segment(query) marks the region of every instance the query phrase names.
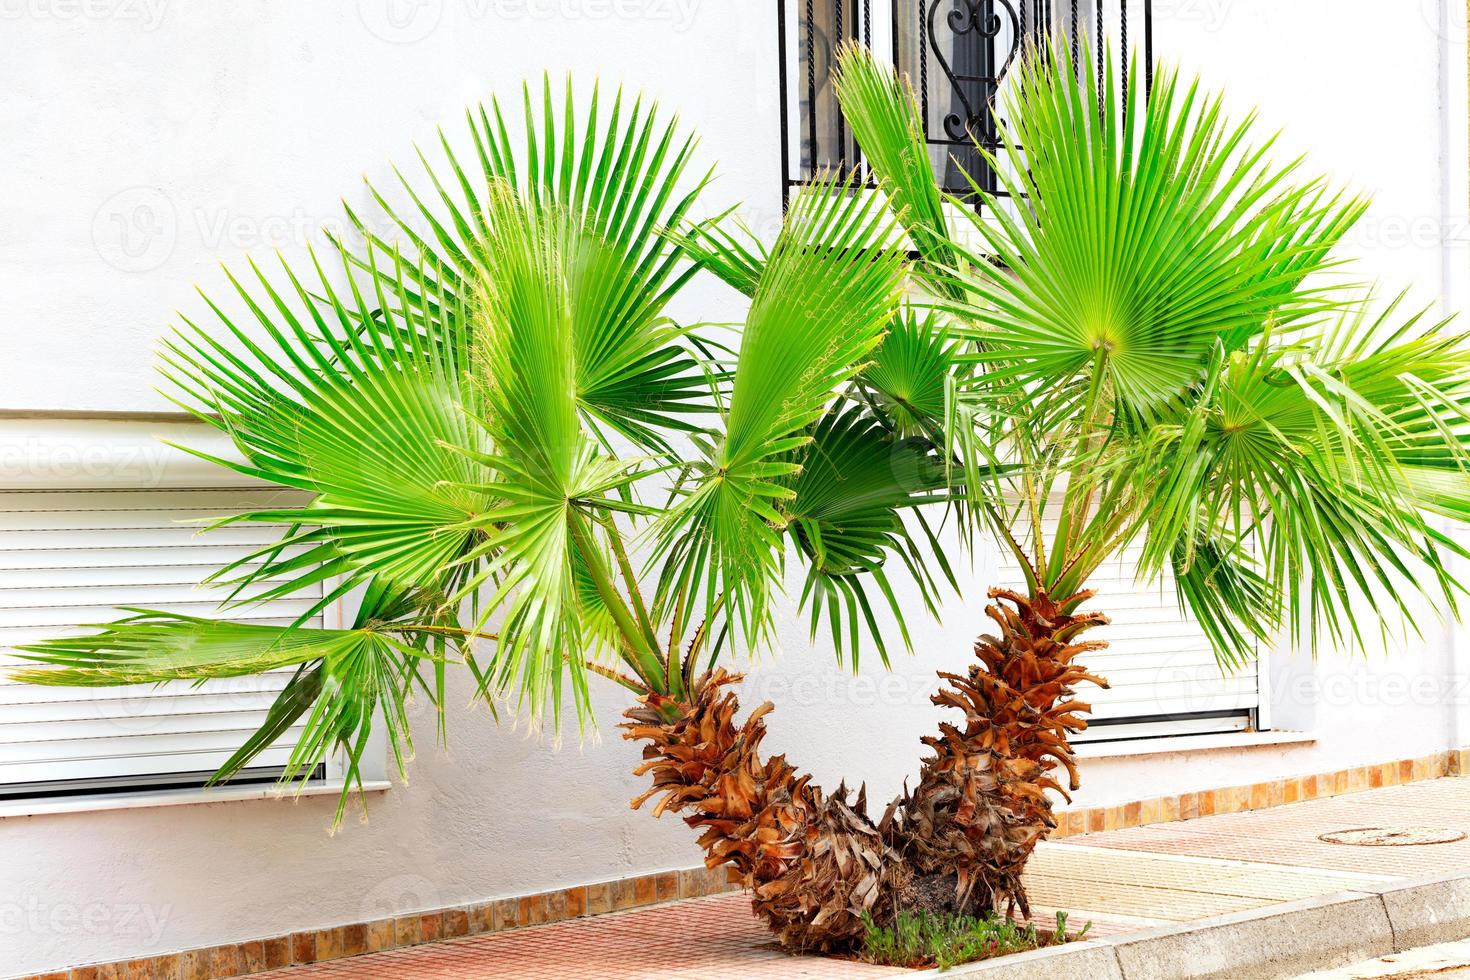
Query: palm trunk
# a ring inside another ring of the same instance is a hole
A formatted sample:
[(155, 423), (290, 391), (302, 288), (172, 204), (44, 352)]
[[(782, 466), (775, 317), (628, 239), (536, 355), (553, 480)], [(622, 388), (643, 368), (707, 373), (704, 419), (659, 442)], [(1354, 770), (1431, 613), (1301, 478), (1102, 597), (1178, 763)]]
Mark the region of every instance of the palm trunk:
[(1101, 642), (1075, 642), (1079, 633), (1108, 621), (1101, 613), (1063, 614), (1045, 593), (1030, 597), (995, 588), (987, 613), (1000, 625), (1000, 637), (982, 636), (974, 647), (979, 660), (966, 675), (941, 674), (950, 683), (933, 701), (965, 712), (963, 727), (944, 723), (939, 736), (923, 739), (935, 754), (924, 761), (918, 788), (893, 803), (878, 824), (866, 815), (865, 792), (850, 801), (844, 787), (828, 797), (780, 756), (761, 758), (768, 701), (737, 725), (738, 696), (728, 689), (742, 679), (719, 668), (694, 681), (684, 699), (646, 695), (625, 713), (625, 738), (645, 741), (639, 775), (652, 774), (653, 786), (631, 804), (636, 808), (662, 793), (653, 813), (678, 812), (697, 830), (708, 868), (727, 866), (730, 878), (752, 892), (754, 908), (787, 948), (828, 952), (852, 950), (864, 934), (863, 915), (887, 925), (899, 909), (978, 913), (994, 909), (1030, 913), (1019, 876), (1036, 843), (1054, 826), (1047, 790), (1065, 791), (1049, 773), (1060, 765), (1068, 770), (1072, 790), (1078, 781), (1067, 735), (1085, 728), (1087, 705), (1072, 698), (1074, 684), (1084, 681), (1107, 685), (1072, 662), (1076, 655), (1107, 646)]
[(780, 756), (762, 759), (759, 749), (766, 732), (763, 716), (774, 707), (766, 701), (737, 726), (738, 696), (724, 689), (742, 678), (718, 669), (694, 682), (687, 698), (677, 702), (653, 694), (626, 713), (625, 738), (646, 741), (638, 774), (653, 773), (653, 788), (632, 802), (635, 809), (655, 795), (663, 794), (653, 813), (682, 812), (687, 824), (703, 831), (699, 839), (708, 867), (728, 866), (728, 875), (751, 891), (755, 910), (788, 948), (829, 952), (851, 949), (863, 934), (862, 913), (884, 922), (909, 876), (900, 855), (885, 839), (883, 831), (866, 816), (864, 793), (849, 803), (845, 788), (828, 797)]
[(924, 760), (918, 786), (901, 800), (899, 846), (916, 874), (951, 876), (956, 909), (973, 914), (989, 910), (1030, 915), (1020, 875), (1036, 844), (1055, 827), (1048, 790), (1068, 794), (1051, 774), (1059, 766), (1068, 772), (1068, 789), (1078, 789), (1078, 775), (1068, 736), (1087, 727), (1080, 714), (1091, 707), (1073, 697), (1076, 683), (1087, 681), (1106, 687), (1106, 682), (1073, 662), (1081, 653), (1106, 647), (1106, 642), (1077, 642), (1080, 633), (1109, 621), (1102, 613), (1062, 613), (1093, 596), (1089, 591), (1056, 602), (1043, 591), (1029, 597), (1004, 589), (991, 589), (987, 613), (999, 626), (999, 636), (984, 635), (974, 644), (978, 662), (964, 675), (940, 674), (949, 684), (932, 698), (936, 705), (957, 708), (965, 715), (962, 725), (942, 723), (939, 736), (923, 739), (935, 754)]

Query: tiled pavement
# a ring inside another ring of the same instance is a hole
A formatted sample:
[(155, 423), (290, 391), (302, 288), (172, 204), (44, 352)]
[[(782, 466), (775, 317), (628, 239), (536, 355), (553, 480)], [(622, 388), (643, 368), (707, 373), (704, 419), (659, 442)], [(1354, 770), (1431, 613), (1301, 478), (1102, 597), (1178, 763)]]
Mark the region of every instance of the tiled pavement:
[[(1041, 846), (1028, 871), (1028, 889), (1039, 917), (1061, 907), (1071, 912), (1070, 926), (1093, 921), (1092, 936), (1118, 935), (1171, 922), (1184, 922), (1353, 888), (1355, 884), (1470, 870), (1470, 838), (1455, 843), (1402, 847), (1363, 847), (1321, 843), (1316, 836), (1330, 831), (1367, 827), (1431, 827), (1470, 831), (1470, 778), (1447, 778), (1269, 809), (1081, 836)], [(777, 950), (741, 895), (731, 894), (362, 956), (260, 975), (275, 980), (472, 978), (476, 980), (580, 980), (741, 980), (759, 978), (853, 978), (902, 976), (906, 971), (814, 957), (789, 957)]]

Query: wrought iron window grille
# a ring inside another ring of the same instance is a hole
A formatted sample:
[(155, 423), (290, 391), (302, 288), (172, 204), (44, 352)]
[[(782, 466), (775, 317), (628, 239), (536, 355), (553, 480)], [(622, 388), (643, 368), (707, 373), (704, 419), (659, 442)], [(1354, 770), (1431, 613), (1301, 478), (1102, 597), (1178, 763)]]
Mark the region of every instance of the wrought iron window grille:
[(1108, 45), (1116, 46), (1120, 54), (1122, 95), (1126, 104), (1130, 84), (1130, 56), (1139, 55), (1146, 92), (1153, 87), (1153, 0), (891, 0), (875, 15), (872, 0), (778, 0), (782, 201), (787, 201), (796, 187), (813, 182), (819, 174), (834, 172), (871, 187), (870, 175), (838, 107), (830, 81), (833, 59), (843, 41), (858, 40), (880, 55), (887, 54), (916, 91), (935, 174), (945, 191), (965, 201), (974, 197), (967, 173), (985, 193), (1002, 198), (1009, 195), (976, 147), (995, 154), (1001, 146), (993, 109), (1002, 103), (1005, 77), (1027, 42), (1043, 43), (1058, 34), (1069, 39), (1075, 61), (1083, 43), (1095, 44), (1098, 72), (1105, 66)]

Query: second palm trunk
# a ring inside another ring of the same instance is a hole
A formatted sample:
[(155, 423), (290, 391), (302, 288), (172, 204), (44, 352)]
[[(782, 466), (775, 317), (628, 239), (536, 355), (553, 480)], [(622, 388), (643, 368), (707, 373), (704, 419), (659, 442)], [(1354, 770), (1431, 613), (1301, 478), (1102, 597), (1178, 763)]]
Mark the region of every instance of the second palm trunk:
[(1084, 728), (1088, 705), (1073, 698), (1076, 683), (1106, 684), (1074, 662), (1079, 655), (1107, 644), (1077, 639), (1085, 630), (1108, 621), (1101, 613), (1064, 613), (1092, 596), (1087, 592), (1056, 602), (1043, 592), (1030, 596), (993, 588), (987, 613), (999, 626), (999, 635), (981, 637), (974, 646), (978, 660), (966, 674), (941, 674), (948, 683), (934, 703), (963, 711), (963, 724), (943, 723), (939, 736), (923, 739), (935, 754), (924, 760), (917, 787), (892, 803), (877, 823), (867, 816), (863, 792), (852, 800), (843, 788), (828, 796), (780, 756), (761, 757), (768, 701), (737, 723), (739, 677), (719, 669), (696, 680), (678, 702), (652, 694), (628, 711), (625, 737), (645, 742), (639, 774), (652, 774), (653, 786), (634, 806), (662, 793), (654, 813), (679, 812), (698, 830), (708, 867), (726, 866), (732, 879), (751, 891), (755, 909), (788, 948), (841, 952), (860, 942), (866, 916), (883, 925), (901, 911), (1030, 913), (1020, 874), (1036, 844), (1055, 826), (1048, 790), (1065, 791), (1051, 774), (1058, 766), (1068, 771), (1068, 788), (1077, 789), (1077, 774), (1067, 736)]

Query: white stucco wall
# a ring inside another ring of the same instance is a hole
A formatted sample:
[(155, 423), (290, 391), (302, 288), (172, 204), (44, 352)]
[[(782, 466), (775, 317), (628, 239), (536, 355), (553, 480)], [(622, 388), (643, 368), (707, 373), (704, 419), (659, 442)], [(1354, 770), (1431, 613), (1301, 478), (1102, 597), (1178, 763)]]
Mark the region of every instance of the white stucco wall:
[[(336, 220), (338, 197), (362, 203), (361, 173), (388, 178), (387, 158), (411, 162), (410, 140), (431, 141), (436, 123), (457, 126), (463, 106), (549, 69), (650, 91), (703, 134), (702, 160), (721, 164), (710, 203), (748, 201), (758, 225), (779, 211), (773, 5), (692, 0), (378, 0), (333, 5), (231, 0), (190, 6), (162, 0), (0, 0), (0, 286), (0, 410), (150, 413), (168, 407), (152, 391), (152, 345), (172, 309), (199, 310), (190, 285), (221, 286), (217, 260), (301, 249), (315, 224)], [(699, 863), (690, 834), (677, 822), (628, 811), (637, 752), (615, 732), (623, 692), (608, 685), (597, 691), (602, 741), (553, 748), (477, 714), (451, 713), (451, 750), (438, 752), (425, 725), (410, 785), (372, 796), (372, 819), (327, 836), (332, 799), (244, 802), (0, 819), (0, 976), (224, 942)], [(1390, 293), (1413, 282), (1422, 301), (1466, 294), (1464, 252), (1449, 253), (1442, 238), (1464, 226), (1464, 11), (1448, 0), (1403, 0), (1402, 11), (1364, 0), (1158, 0), (1157, 50), (1230, 87), (1232, 106), (1260, 105), (1265, 125), (1286, 127), (1282, 154), (1310, 151), (1309, 166), (1376, 194), (1378, 202), (1353, 247)], [(1283, 703), (1276, 714), (1309, 723), (1320, 737), (1306, 746), (1086, 762), (1083, 802), (1117, 801), (1415, 755), (1470, 741), (1452, 696), (1461, 640), (1436, 631), (1393, 652), (1324, 659), (1315, 672), (1370, 680), (1318, 704)], [(916, 654), (886, 676), (872, 657), (858, 679), (840, 674), (795, 621), (752, 676), (747, 701), (777, 700), (768, 745), (812, 769), (823, 784), (868, 782), (874, 800), (887, 800), (915, 768), (918, 737), (933, 730), (933, 670), (960, 666), (982, 621), (977, 597), (995, 562), (982, 555), (965, 602), (950, 601), (942, 624), (916, 624)], [(740, 304), (712, 282), (688, 297), (683, 312), (736, 317)], [(1439, 691), (1407, 699), (1383, 691), (1417, 676), (1441, 678)]]

